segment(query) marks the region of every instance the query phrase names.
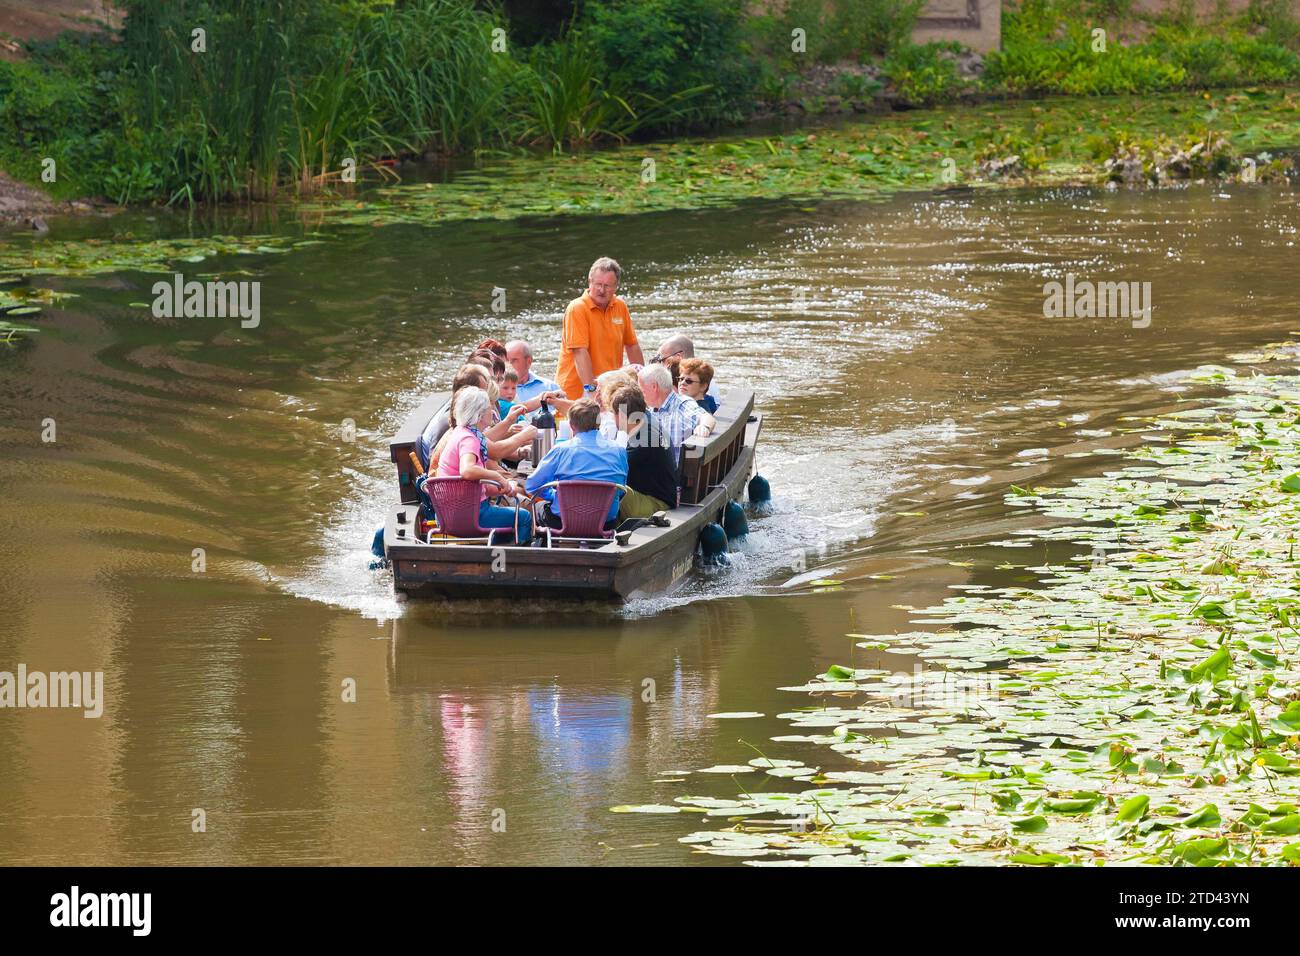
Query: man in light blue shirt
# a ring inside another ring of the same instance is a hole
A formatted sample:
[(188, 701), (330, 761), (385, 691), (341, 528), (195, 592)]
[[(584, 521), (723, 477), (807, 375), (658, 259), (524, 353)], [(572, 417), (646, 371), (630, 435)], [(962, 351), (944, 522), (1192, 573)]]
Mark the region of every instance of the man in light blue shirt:
[(515, 402), (521, 404), (527, 403), (547, 392), (560, 392), (558, 383), (535, 376), (531, 370), (534, 361), (530, 345), (522, 340), (514, 340), (506, 345), (506, 359), (518, 375), (518, 380)]
[[(576, 480), (602, 481), (626, 485), (628, 466), (626, 449), (600, 436), (598, 431), (599, 407), (594, 399), (585, 397), (574, 402), (568, 413), (568, 420), (574, 432), (573, 438), (555, 445), (537, 466), (526, 482), (526, 490), (548, 501), (556, 515), (556, 488), (540, 490), (545, 485), (553, 481)], [(616, 520), (622, 491), (618, 490), (614, 494), (606, 520)]]

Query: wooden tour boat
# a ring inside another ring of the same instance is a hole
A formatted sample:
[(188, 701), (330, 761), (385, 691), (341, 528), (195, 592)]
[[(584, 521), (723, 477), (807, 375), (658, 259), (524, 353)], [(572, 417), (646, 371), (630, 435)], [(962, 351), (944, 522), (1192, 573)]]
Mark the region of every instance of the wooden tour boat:
[(388, 515), (383, 536), (385, 557), (390, 561), (396, 592), (413, 597), (482, 597), (513, 595), (597, 598), (623, 601), (663, 592), (677, 585), (693, 566), (702, 529), (711, 522), (721, 524), (727, 504), (742, 497), (754, 467), (755, 448), (762, 425), (762, 415), (753, 411), (753, 392), (741, 389), (724, 390), (713, 435), (686, 440), (681, 456), (682, 495), (678, 506), (666, 512), (667, 526), (643, 525), (609, 539), (553, 540), (550, 546), (488, 545), (484, 538), (458, 539), (432, 531), (424, 541), (416, 537), (419, 502), (415, 481), (419, 474), (416, 444), (429, 421), (449, 400), (446, 393), (433, 396), (413, 412), (390, 442), (390, 455), (397, 468), (400, 501)]

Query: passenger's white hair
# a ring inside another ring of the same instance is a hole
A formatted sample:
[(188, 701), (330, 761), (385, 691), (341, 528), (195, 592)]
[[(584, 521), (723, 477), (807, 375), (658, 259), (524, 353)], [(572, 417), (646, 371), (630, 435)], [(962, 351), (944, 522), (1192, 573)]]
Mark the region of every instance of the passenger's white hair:
[(667, 392), (672, 391), (672, 377), (670, 371), (661, 363), (653, 363), (642, 368), (638, 376), (640, 382), (656, 386), (660, 390)]
[(457, 393), (454, 404), (454, 414), (455, 422), (459, 425), (474, 425), (490, 407), (489, 396), (485, 390), (476, 386), (467, 386)]
[(512, 340), (505, 345), (507, 352), (516, 346), (521, 348), (526, 359), (534, 357), (529, 343), (523, 340)]

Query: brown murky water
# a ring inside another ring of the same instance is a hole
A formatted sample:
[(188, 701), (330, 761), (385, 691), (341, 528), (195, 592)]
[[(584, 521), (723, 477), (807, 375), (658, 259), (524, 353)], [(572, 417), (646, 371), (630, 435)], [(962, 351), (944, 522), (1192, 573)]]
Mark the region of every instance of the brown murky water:
[[(661, 783), (663, 772), (745, 762), (758, 754), (809, 760), (796, 744), (769, 741), (789, 725), (775, 716), (805, 701), (781, 690), (851, 657), (854, 633), (908, 629), (904, 606), (936, 603), (952, 586), (1000, 580), (984, 543), (1005, 537), (1023, 519), (1001, 501), (1008, 484), (1052, 484), (1105, 466), (1120, 419), (1177, 403), (1182, 373), (1295, 330), (1300, 203), (1292, 189), (1193, 189), (1132, 194), (1083, 191), (906, 197), (879, 204), (757, 205), (736, 211), (338, 231), (330, 241), (285, 255), (203, 264), (202, 271), (242, 268), (263, 282), (261, 327), (245, 331), (230, 319), (156, 320), (138, 306), (156, 277), (130, 272), (56, 284), (80, 296), (41, 319), (48, 331), (0, 357), (0, 670), (103, 670), (107, 702), (100, 720), (69, 711), (0, 710), (0, 863), (711, 863), (676, 842), (698, 819), (610, 814), (610, 805), (665, 802), (689, 792), (733, 797), (741, 786), (725, 774)], [(751, 384), (769, 417), (758, 460), (776, 499), (728, 570), (697, 574), (680, 593), (625, 609), (593, 612), (552, 605), (397, 606), (384, 573), (366, 570), (369, 535), (394, 493), (384, 440), (426, 391), (443, 386), (464, 350), (486, 335), (531, 338), (546, 367), (555, 361), (559, 313), (597, 253), (621, 258), (632, 312), (646, 343), (688, 328), (723, 380)], [(1085, 279), (1150, 282), (1155, 308), (1148, 328), (1123, 319), (1044, 319), (1042, 284), (1069, 271)], [(187, 222), (136, 220), (65, 227), (86, 232), (187, 230)], [(507, 314), (491, 312), (492, 288), (507, 289)], [(193, 809), (206, 810), (207, 832), (192, 832)], [(765, 715), (740, 721), (709, 716), (739, 710)], [(194, 548), (206, 549), (206, 572), (192, 571)], [(356, 703), (341, 700), (344, 679), (356, 680)], [(54, 443), (40, 440), (46, 418), (58, 426)], [(344, 420), (356, 422), (356, 441), (341, 440)]]

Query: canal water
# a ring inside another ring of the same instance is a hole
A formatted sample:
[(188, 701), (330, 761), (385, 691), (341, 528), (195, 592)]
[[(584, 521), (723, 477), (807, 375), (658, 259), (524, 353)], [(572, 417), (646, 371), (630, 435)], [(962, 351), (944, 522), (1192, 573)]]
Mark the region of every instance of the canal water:
[[(849, 636), (910, 630), (907, 608), (936, 604), (956, 586), (1025, 580), (991, 547), (1031, 520), (1002, 501), (1009, 486), (1052, 485), (1111, 466), (1138, 421), (1195, 393), (1185, 373), (1300, 330), (1296, 307), (1300, 202), (1287, 186), (1198, 187), (1144, 192), (1073, 190), (908, 195), (877, 203), (756, 204), (733, 210), (327, 230), (321, 242), (288, 252), (185, 263), (188, 278), (213, 274), (261, 281), (261, 325), (245, 330), (233, 319), (156, 319), (145, 306), (157, 276), (128, 270), (49, 283), (75, 295), (41, 317), (42, 333), (0, 354), (0, 669), (103, 671), (104, 716), (65, 710), (0, 710), (0, 863), (724, 864), (678, 843), (699, 818), (610, 813), (614, 805), (664, 803), (686, 794), (733, 797), (750, 782), (704, 769), (765, 756), (826, 764), (828, 750), (771, 738), (789, 732), (777, 715), (808, 702), (789, 690), (835, 663), (911, 669), (909, 658), (874, 659)], [(397, 604), (385, 572), (367, 569), (369, 537), (396, 492), (385, 440), (426, 393), (444, 388), (465, 352), (484, 337), (530, 339), (544, 374), (554, 367), (563, 305), (581, 291), (587, 264), (602, 253), (622, 260), (625, 294), (647, 352), (671, 331), (688, 331), (724, 386), (747, 385), (767, 416), (757, 460), (775, 495), (727, 569), (696, 573), (678, 593), (617, 610), (542, 603)], [(1044, 284), (1073, 272), (1079, 281), (1150, 282), (1151, 318), (1044, 318)], [(79, 237), (138, 239), (248, 227), (136, 214), (111, 220), (56, 224), (52, 237), (2, 236), (13, 246)], [(274, 222), (276, 234), (307, 234), (310, 224)], [(505, 289), (505, 312), (492, 311), (495, 289)]]

